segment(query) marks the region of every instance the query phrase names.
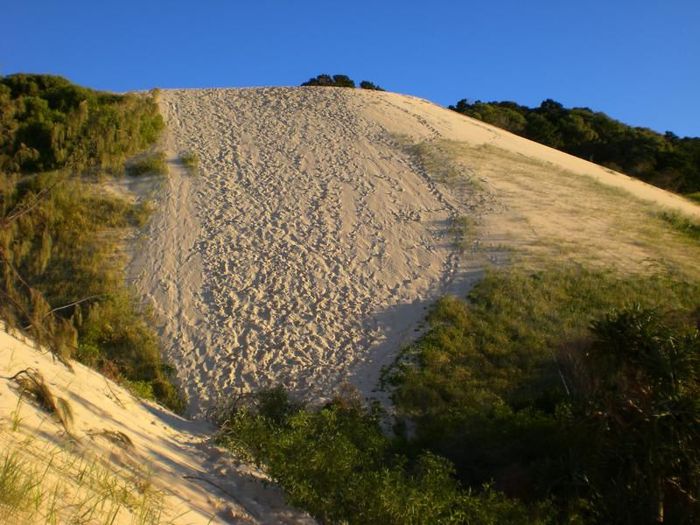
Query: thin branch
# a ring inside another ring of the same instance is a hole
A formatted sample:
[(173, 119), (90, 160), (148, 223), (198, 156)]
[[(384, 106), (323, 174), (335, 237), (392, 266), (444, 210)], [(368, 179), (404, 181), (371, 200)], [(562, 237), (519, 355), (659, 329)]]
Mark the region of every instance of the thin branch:
[(42, 201), (46, 194), (52, 191), (61, 181), (57, 181), (48, 187), (43, 189), (35, 195), (32, 202), (24, 207), (11, 213), (0, 220), (0, 227), (5, 227), (33, 209)]

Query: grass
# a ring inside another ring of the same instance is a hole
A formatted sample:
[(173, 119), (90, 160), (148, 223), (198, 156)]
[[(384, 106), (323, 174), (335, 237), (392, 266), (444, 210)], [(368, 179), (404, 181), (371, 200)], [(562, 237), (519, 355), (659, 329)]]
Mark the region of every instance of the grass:
[(137, 469), (117, 469), (96, 457), (85, 455), (78, 455), (56, 448), (47, 451), (34, 449), (33, 445), (24, 443), (21, 449), (14, 447), (6, 450), (0, 460), (0, 521), (4, 523), (85, 523), (108, 524), (126, 518), (128, 522), (136, 524), (157, 524), (163, 521), (164, 510), (162, 493), (154, 488), (148, 473)]
[(196, 152), (192, 151), (188, 151), (181, 153), (180, 158), (181, 163), (187, 168), (190, 174), (197, 175), (199, 168), (199, 158)]
[[(623, 308), (633, 303), (660, 311), (694, 312), (700, 307), (700, 283), (662, 275), (623, 275), (608, 271), (561, 265), (534, 272), (511, 270), (490, 271), (473, 289), (466, 300), (455, 297), (445, 297), (437, 302), (428, 316), (430, 331), (405, 350), (386, 380), (393, 388), (393, 398), (399, 419), (397, 428), (412, 428), (412, 446), (444, 456), (453, 462), (461, 479), (472, 487), (491, 481), (510, 494), (526, 494), (543, 498), (564, 488), (556, 482), (567, 479), (568, 448), (561, 429), (565, 427), (566, 411), (561, 408), (570, 400), (567, 379), (568, 356), (587, 342), (591, 322), (613, 309)], [(517, 485), (510, 477), (514, 468), (519, 472)]]
[(475, 236), (475, 224), (473, 218), (466, 216), (459, 216), (454, 218), (450, 227), (450, 232), (454, 238), (455, 245), (459, 250), (464, 251), (470, 246), (472, 240)]
[(696, 241), (700, 241), (700, 223), (679, 213), (665, 211), (658, 214), (658, 217), (663, 221), (669, 225), (676, 231), (687, 237)]
[(42, 408), (57, 418), (68, 434), (74, 418), (72, 409), (69, 403), (63, 398), (54, 396), (54, 395), (41, 374), (35, 370), (30, 368), (20, 371), (12, 377), (21, 389), (20, 396), (21, 400), (25, 394), (31, 396), (38, 404)]
[(453, 162), (453, 155), (450, 149), (451, 142), (447, 141), (428, 142), (412, 143), (407, 137), (397, 136), (395, 138), (399, 143), (418, 163), (429, 177), (438, 182), (446, 184), (454, 184), (458, 182), (468, 182), (472, 185), (476, 186), (476, 181), (474, 181), (470, 174)]
[(684, 195), (684, 197), (685, 197), (699, 204), (700, 204), (700, 192), (696, 192), (692, 193)]
[[(149, 201), (134, 203), (87, 181), (71, 179), (64, 174), (53, 173), (28, 177), (18, 182), (15, 194), (33, 195), (49, 187), (51, 191), (35, 210), (37, 216), (24, 215), (16, 228), (0, 232), (11, 237), (4, 240), (18, 252), (14, 254), (14, 266), (23, 279), (17, 279), (16, 288), (5, 290), (22, 307), (22, 293), (26, 294), (25, 305), (22, 309), (11, 309), (12, 303), (0, 304), (0, 313), (21, 328), (32, 322), (32, 336), (64, 357), (77, 358), (118, 381), (144, 382), (150, 385), (150, 397), (177, 411), (185, 405), (169, 380), (169, 375), (161, 359), (158, 340), (148, 316), (124, 280), (123, 269), (127, 261), (122, 245), (130, 229), (145, 225), (154, 207)], [(48, 315), (52, 308), (76, 303), (59, 311), (56, 316)], [(18, 243), (14, 236), (35, 242)], [(25, 315), (40, 306), (38, 315)], [(51, 340), (56, 334), (64, 336), (56, 342)]]
[(23, 513), (38, 496), (38, 489), (35, 474), (19, 456), (16, 452), (6, 451), (0, 462), (0, 519), (7, 523)]
[(154, 152), (137, 159), (127, 164), (126, 169), (128, 175), (132, 176), (155, 175), (167, 175), (168, 170), (165, 153), (161, 152)]

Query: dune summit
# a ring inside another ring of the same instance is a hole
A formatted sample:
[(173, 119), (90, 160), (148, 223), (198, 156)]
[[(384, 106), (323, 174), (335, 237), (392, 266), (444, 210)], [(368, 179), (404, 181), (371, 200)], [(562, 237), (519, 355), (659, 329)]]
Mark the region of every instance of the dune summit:
[[(613, 263), (625, 268), (665, 258), (683, 266), (694, 255), (687, 250), (660, 255), (653, 245), (620, 232), (620, 220), (633, 225), (660, 206), (700, 218), (700, 208), (674, 195), (415, 98), (388, 93), (326, 88), (260, 88), (246, 89), (168, 90), (160, 94), (160, 108), (167, 122), (166, 150), (172, 167), (146, 241), (136, 249), (132, 272), (138, 290), (155, 309), (167, 357), (176, 367), (179, 381), (190, 398), (190, 414), (201, 414), (222, 396), (278, 383), (311, 399), (327, 399), (343, 381), (351, 381), (367, 394), (376, 386), (380, 371), (415, 334), (427, 306), (444, 293), (463, 293), (487, 265), (502, 263), (516, 244), (528, 263), (536, 266), (538, 257), (552, 255)], [(194, 152), (199, 159), (199, 176), (189, 175), (178, 159), (183, 152)]]

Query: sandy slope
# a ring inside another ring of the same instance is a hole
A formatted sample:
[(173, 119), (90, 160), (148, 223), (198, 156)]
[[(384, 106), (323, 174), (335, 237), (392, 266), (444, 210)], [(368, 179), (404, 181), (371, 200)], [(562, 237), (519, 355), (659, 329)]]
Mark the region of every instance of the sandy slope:
[[(192, 414), (200, 414), (221, 396), (279, 382), (314, 399), (326, 399), (342, 380), (350, 380), (368, 394), (377, 383), (381, 366), (388, 364), (400, 345), (411, 339), (427, 305), (444, 292), (461, 293), (477, 278), (489, 254), (455, 245), (453, 226), (460, 217), (491, 227), (491, 241), (514, 240), (508, 233), (539, 231), (535, 240), (540, 243), (555, 233), (552, 224), (560, 224), (559, 232), (596, 220), (579, 238), (605, 238), (615, 225), (570, 213), (579, 200), (609, 207), (611, 201), (589, 187), (590, 199), (579, 193), (550, 208), (547, 195), (537, 187), (550, 172), (565, 173), (564, 185), (594, 180), (623, 191), (621, 200), (637, 207), (643, 200), (700, 217), (700, 208), (662, 190), (472, 120), (419, 99), (388, 93), (318, 88), (261, 88), (163, 91), (160, 104), (168, 124), (167, 148), (174, 168), (162, 196), (163, 204), (135, 265), (137, 288), (149, 299), (159, 317), (168, 359), (176, 365), (179, 379), (190, 397)], [(461, 180), (439, 181), (405, 149), (405, 142), (440, 144), (447, 139), (472, 150), (451, 160), (465, 173)], [(193, 179), (177, 163), (177, 153), (194, 150), (201, 161), (201, 175)], [(633, 265), (649, 256), (630, 241)], [(511, 180), (515, 165), (528, 177)], [(562, 181), (546, 180), (555, 189)], [(594, 258), (601, 247), (590, 245)], [(474, 247), (486, 239), (475, 238)]]
[[(122, 388), (94, 371), (74, 362), (73, 372), (44, 353), (0, 329), (0, 451), (0, 466), (4, 462), (6, 454), (14, 455), (25, 463), (24, 472), (33, 473), (32, 479), (39, 482), (39, 491), (43, 496), (38, 510), (23, 516), (6, 517), (0, 505), (0, 523), (40, 523), (49, 522), (49, 508), (55, 505), (57, 523), (149, 523), (153, 522), (181, 524), (236, 523), (313, 523), (305, 514), (287, 508), (279, 491), (265, 484), (260, 473), (221, 453), (210, 441), (213, 430), (207, 423), (185, 420), (154, 404), (136, 399)], [(54, 395), (67, 399), (73, 410), (74, 420), (69, 436), (53, 417), (40, 409), (27, 398), (20, 402), (16, 383), (8, 378), (30, 367), (42, 373)], [(106, 430), (122, 432), (133, 442), (133, 447), (120, 446), (100, 433)], [(140, 505), (145, 499), (149, 512), (138, 517)], [(125, 497), (116, 497), (118, 487), (124, 487), (127, 493)]]

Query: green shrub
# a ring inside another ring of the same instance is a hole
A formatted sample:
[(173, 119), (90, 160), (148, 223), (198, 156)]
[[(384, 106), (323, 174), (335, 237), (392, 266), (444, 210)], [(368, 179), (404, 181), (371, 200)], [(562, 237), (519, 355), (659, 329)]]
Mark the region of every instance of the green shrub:
[(670, 225), (673, 229), (690, 238), (696, 240), (700, 240), (700, 222), (693, 220), (686, 216), (672, 212), (663, 212), (658, 215), (663, 221)]
[(291, 401), (281, 388), (259, 392), (247, 403), (236, 404), (225, 416), (218, 441), (232, 450), (249, 454), (257, 461), (265, 465), (273, 479), (283, 486), (291, 503), (307, 510), (323, 522), (344, 522), (354, 524), (528, 523), (545, 523), (550, 513), (546, 504), (529, 509), (487, 488), (474, 492), (462, 490), (453, 478), (453, 468), (447, 460), (429, 453), (421, 453), (411, 460), (399, 452), (399, 443), (381, 433), (377, 408), (365, 408), (355, 395), (339, 397), (320, 409), (311, 409)]
[(493, 102), (469, 101), (464, 98), (449, 108), (460, 113), (489, 123), (530, 139), (627, 174), (668, 190), (693, 195), (700, 191), (700, 137), (679, 137), (671, 132), (661, 134), (646, 128), (630, 126), (611, 118), (602, 112), (597, 112), (585, 107), (564, 108), (561, 104), (550, 99), (543, 101), (539, 107), (528, 107), (509, 101)]
[(585, 477), (592, 494), (594, 516), (599, 523), (651, 524), (662, 522), (684, 524), (696, 523), (700, 517), (700, 504), (695, 496), (700, 492), (700, 402), (700, 335), (693, 319), (675, 313), (668, 315), (635, 305), (597, 320), (592, 325), (592, 341), (580, 355), (573, 383), (578, 397), (578, 434), (586, 437), (578, 441), (579, 456), (583, 458)]
[(183, 152), (180, 156), (180, 160), (185, 167), (189, 170), (191, 174), (197, 174), (199, 166), (199, 158), (196, 152), (189, 151)]
[(580, 414), (573, 373), (581, 366), (572, 356), (580, 355), (591, 340), (590, 324), (611, 310), (635, 302), (659, 311), (676, 310), (692, 312), (700, 305), (700, 284), (659, 276), (622, 277), (608, 272), (563, 267), (530, 274), (513, 270), (490, 273), (474, 287), (466, 301), (450, 296), (438, 301), (427, 318), (431, 329), (404, 352), (396, 367), (385, 376), (394, 387), (393, 395), (399, 418), (398, 428), (415, 428), (410, 445), (417, 450), (427, 450), (453, 460), (458, 477), (471, 488), (492, 481), (495, 488), (527, 502), (552, 498), (565, 516), (589, 514), (586, 505), (600, 507), (593, 492), (583, 482), (581, 459), (585, 453), (578, 436), (586, 435), (576, 424)]
[(127, 174), (131, 176), (152, 175), (165, 175), (168, 171), (165, 154), (161, 152), (157, 152), (145, 156), (132, 162), (127, 165)]
[(359, 86), (361, 89), (372, 90), (381, 91), (385, 91), (384, 89), (377, 85), (372, 82), (366, 80), (362, 80), (364, 81), (361, 81)]
[[(38, 343), (46, 346), (63, 359), (74, 357), (105, 371), (116, 380), (148, 383), (158, 401), (179, 410), (184, 403), (170, 382), (170, 374), (161, 359), (157, 338), (138, 302), (125, 285), (123, 271), (124, 262), (120, 245), (127, 229), (144, 225), (153, 207), (149, 202), (134, 204), (103, 189), (86, 172), (105, 170), (121, 174), (125, 158), (150, 145), (158, 138), (163, 122), (152, 97), (103, 93), (75, 86), (60, 77), (36, 75), (15, 75), (0, 78), (0, 255), (0, 316), (12, 327), (28, 330)], [(62, 168), (51, 172), (30, 173), (48, 168)]]
[(125, 159), (154, 143), (165, 126), (153, 97), (142, 95), (119, 95), (96, 91), (71, 84), (68, 80), (56, 76), (17, 74), (0, 78), (0, 172), (9, 173), (17, 172), (28, 173), (66, 168), (78, 173), (93, 169), (119, 171)]
[(301, 84), (303, 86), (313, 86), (338, 87), (355, 88), (355, 82), (346, 75), (338, 74), (332, 76), (325, 74), (321, 74)]

